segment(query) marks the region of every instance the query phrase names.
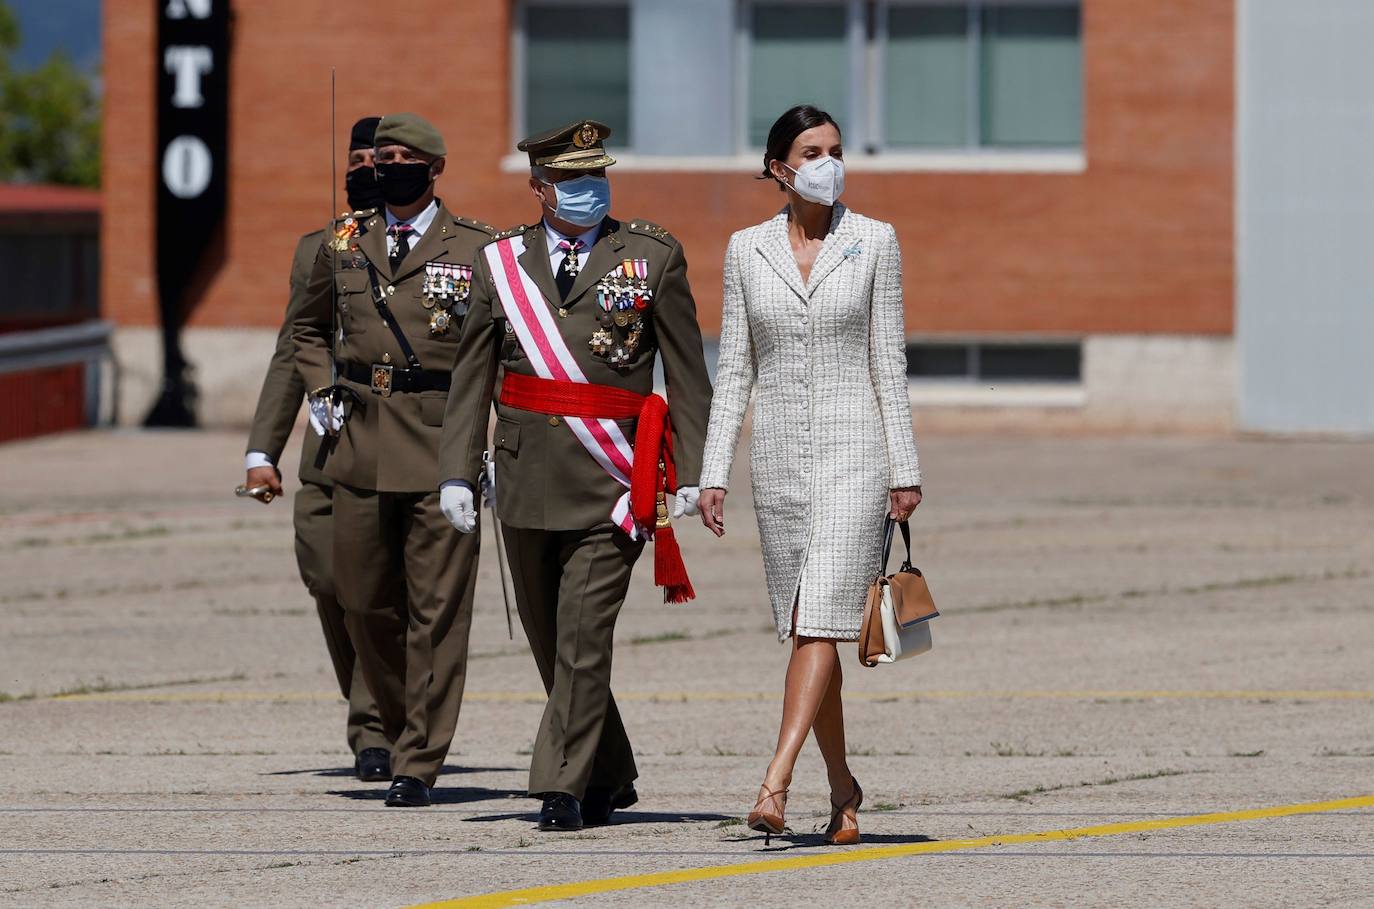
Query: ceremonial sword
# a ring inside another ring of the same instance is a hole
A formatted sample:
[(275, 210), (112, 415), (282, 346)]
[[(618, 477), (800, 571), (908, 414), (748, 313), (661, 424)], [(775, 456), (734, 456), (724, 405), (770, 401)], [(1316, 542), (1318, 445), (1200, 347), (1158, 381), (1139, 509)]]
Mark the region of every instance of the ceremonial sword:
[(509, 639), (513, 640), (513, 626), (511, 616), (511, 596), (508, 587), (508, 569), (501, 524), (496, 512), (495, 501), (495, 466), (489, 452), (483, 451), (483, 469), (479, 485), (479, 494), (483, 499), (487, 499), (486, 490), (491, 489), (490, 508), (494, 528), (495, 542), (498, 558), (498, 569), (505, 608)]

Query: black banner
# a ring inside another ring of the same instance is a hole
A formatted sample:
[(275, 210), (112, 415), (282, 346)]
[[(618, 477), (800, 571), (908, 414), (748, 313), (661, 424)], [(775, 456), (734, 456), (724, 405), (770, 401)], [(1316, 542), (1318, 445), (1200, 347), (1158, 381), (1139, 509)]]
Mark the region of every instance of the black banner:
[(157, 187), (156, 246), (159, 307), (163, 338), (164, 378), (161, 395), (145, 421), (150, 426), (195, 426), (195, 388), (181, 350), (180, 331), (204, 285), (222, 261), (223, 225), (227, 193), (228, 110), (228, 78), (231, 13), (228, 0), (157, 0), (157, 155), (154, 162)]

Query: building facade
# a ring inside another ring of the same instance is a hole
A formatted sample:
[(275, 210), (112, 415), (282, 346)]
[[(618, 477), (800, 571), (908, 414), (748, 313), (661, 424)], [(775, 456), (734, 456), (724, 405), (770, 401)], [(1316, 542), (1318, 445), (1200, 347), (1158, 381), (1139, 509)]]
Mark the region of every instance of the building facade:
[[(336, 154), (341, 157), (356, 117), (412, 109), (436, 122), (451, 149), (439, 193), (453, 210), (504, 226), (538, 218), (514, 142), (525, 133), (588, 115), (612, 126), (614, 212), (659, 222), (683, 241), (706, 335), (719, 331), (722, 257), (730, 232), (771, 216), (784, 201), (773, 185), (760, 180), (762, 139), (774, 117), (795, 102), (814, 102), (833, 112), (845, 130), (848, 205), (895, 225), (903, 247), (913, 393), (925, 423), (1228, 431), (1236, 427), (1235, 276), (1235, 3), (1231, 0), (800, 0), (413, 0), (401, 16), (357, 16), (322, 0), (236, 0), (230, 61), (229, 194), (222, 257), (190, 314), (184, 344), (200, 387), (202, 423), (241, 424), (249, 415), (285, 302), (289, 259), (298, 236), (325, 223), (331, 209), (330, 74), (337, 73)], [(154, 250), (156, 4), (165, 0), (110, 0), (105, 21), (106, 120), (102, 286), (104, 314), (115, 323), (125, 416), (137, 418), (160, 381)]]
[(94, 190), (61, 186), (0, 184), (0, 274), (5, 275), (5, 292), (0, 297), (0, 442), (86, 427), (113, 418), (109, 348), (110, 326), (99, 319), (100, 194)]

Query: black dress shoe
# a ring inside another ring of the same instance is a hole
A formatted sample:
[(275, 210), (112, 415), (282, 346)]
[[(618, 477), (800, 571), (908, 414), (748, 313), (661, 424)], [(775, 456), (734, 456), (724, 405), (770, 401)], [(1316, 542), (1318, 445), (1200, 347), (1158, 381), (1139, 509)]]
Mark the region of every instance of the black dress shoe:
[(582, 816), (587, 825), (602, 825), (608, 823), (613, 811), (630, 807), (638, 802), (638, 796), (633, 784), (627, 783), (613, 791), (603, 787), (589, 787), (582, 802)]
[(355, 765), (356, 774), (358, 779), (365, 782), (384, 781), (390, 781), (392, 777), (390, 754), (388, 750), (374, 747), (365, 749), (358, 754)]
[(431, 801), (429, 788), (422, 782), (415, 778), (407, 776), (395, 776), (387, 795), (385, 804), (389, 807), (427, 807), (431, 805)]
[(584, 823), (579, 800), (566, 793), (553, 793), (545, 798), (541, 809), (538, 827), (541, 831), (576, 831), (583, 829)]

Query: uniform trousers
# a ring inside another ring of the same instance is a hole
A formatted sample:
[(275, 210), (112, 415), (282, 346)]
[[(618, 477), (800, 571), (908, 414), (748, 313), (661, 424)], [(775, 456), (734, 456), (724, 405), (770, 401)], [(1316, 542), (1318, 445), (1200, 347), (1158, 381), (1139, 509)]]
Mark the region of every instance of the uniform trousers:
[(463, 694), (479, 547), (479, 534), (459, 534), (441, 514), (438, 491), (423, 493), (375, 492), (336, 483), (334, 497), (336, 585), (365, 680), (376, 699), (384, 729), (395, 742), (391, 767), (396, 776), (413, 776), (432, 788), (442, 767), (456, 729)]
[(315, 601), (327, 648), (341, 693), (348, 702), (347, 739), (350, 748), (355, 755), (367, 748), (391, 749), (391, 743), (385, 735), (375, 702), (367, 687), (345, 624), (344, 611), (336, 599), (333, 568), (333, 511), (331, 487), (304, 480), (293, 501), (296, 559), (302, 579)]
[(534, 746), (528, 790), (535, 797), (564, 792), (581, 800), (589, 786), (613, 790), (638, 778), (630, 743), (610, 689), (614, 627), (628, 589), (633, 567), (644, 547), (643, 541), (632, 541), (609, 525), (589, 530), (555, 531), (502, 527), (520, 616), (548, 696)]

